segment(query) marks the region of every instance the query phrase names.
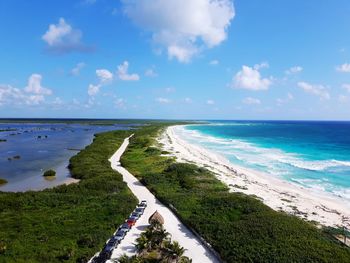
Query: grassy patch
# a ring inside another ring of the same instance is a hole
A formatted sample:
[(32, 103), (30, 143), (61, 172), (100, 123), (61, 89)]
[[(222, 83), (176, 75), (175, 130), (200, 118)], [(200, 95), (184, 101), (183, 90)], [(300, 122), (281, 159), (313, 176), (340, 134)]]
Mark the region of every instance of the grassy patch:
[(135, 206), (137, 201), (123, 181), (121, 175), (112, 170), (108, 159), (118, 148), (126, 136), (130, 135), (131, 131), (115, 131), (96, 135), (93, 144), (88, 146), (71, 159), (70, 165), (73, 176), (81, 180), (78, 184), (64, 185), (55, 188), (37, 192), (13, 193), (0, 193), (0, 262), (85, 262), (103, 247), (105, 242)]
[(155, 144), (154, 139), (162, 129), (163, 125), (151, 125), (135, 132), (135, 136), (131, 140), (129, 146), (121, 161), (124, 166), (141, 180), (161, 201), (174, 209), (185, 224), (192, 228), (208, 241), (219, 254), (225, 262), (350, 262), (350, 250), (335, 240), (331, 235), (309, 223), (290, 215), (272, 210), (260, 201), (253, 197), (239, 193), (230, 193), (227, 187), (222, 183), (209, 171), (191, 164), (185, 164), (175, 163), (173, 159), (163, 156), (153, 148)]

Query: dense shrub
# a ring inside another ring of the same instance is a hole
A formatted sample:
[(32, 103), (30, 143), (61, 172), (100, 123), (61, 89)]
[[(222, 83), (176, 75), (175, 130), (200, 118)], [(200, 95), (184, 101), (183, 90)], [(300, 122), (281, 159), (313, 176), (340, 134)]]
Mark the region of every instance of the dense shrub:
[(45, 177), (51, 177), (56, 176), (56, 172), (55, 171), (50, 169), (50, 170), (45, 171), (43, 175)]
[(81, 180), (78, 184), (62, 185), (55, 188), (37, 192), (9, 193), (0, 192), (0, 262), (87, 262), (95, 253), (101, 249), (105, 242), (115, 230), (124, 220), (137, 203), (137, 201), (123, 181), (121, 175), (113, 171), (108, 160), (112, 154), (116, 151), (126, 136), (130, 135), (130, 131), (116, 131), (96, 135), (93, 143), (73, 157), (70, 164), (72, 176)]

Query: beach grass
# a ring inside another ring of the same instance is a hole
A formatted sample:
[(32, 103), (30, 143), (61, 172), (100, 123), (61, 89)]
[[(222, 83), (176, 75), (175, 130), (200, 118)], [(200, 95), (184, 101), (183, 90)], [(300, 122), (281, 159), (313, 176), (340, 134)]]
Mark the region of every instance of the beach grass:
[(35, 192), (31, 191), (22, 193), (10, 193), (0, 192), (0, 262), (85, 262), (101, 249), (106, 241), (134, 208), (137, 203), (136, 199), (123, 181), (121, 176), (111, 168), (108, 158), (118, 149), (126, 136), (130, 135), (131, 131), (116, 131), (99, 134), (95, 137), (94, 142), (71, 159), (70, 164), (73, 177), (81, 180), (76, 184), (64, 185), (51, 189)]
[(155, 139), (164, 128), (164, 125), (155, 125), (139, 129), (130, 141), (130, 145), (121, 160), (122, 165), (141, 180), (157, 197), (161, 201), (174, 211), (184, 223), (202, 236), (217, 251), (224, 262), (350, 262), (350, 249), (343, 245), (327, 232), (306, 221), (282, 212), (276, 212), (254, 197), (238, 193), (230, 193), (227, 187), (205, 168), (200, 168), (193, 164), (175, 163), (174, 159), (161, 155), (161, 150), (153, 148), (157, 143)]

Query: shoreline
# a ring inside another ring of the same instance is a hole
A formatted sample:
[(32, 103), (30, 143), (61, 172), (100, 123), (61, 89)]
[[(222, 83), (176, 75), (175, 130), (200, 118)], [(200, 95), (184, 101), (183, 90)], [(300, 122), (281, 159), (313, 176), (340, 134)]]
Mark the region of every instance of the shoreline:
[(162, 144), (162, 149), (171, 153), (170, 155), (176, 157), (177, 161), (193, 163), (206, 168), (213, 172), (217, 178), (229, 187), (231, 192), (240, 192), (249, 195), (254, 195), (266, 205), (277, 211), (283, 211), (309, 221), (314, 221), (325, 226), (350, 228), (350, 205), (340, 198), (333, 196), (314, 192), (306, 188), (264, 173), (236, 165), (230, 162), (224, 157), (199, 146), (191, 144), (180, 137), (175, 131), (183, 126), (169, 126), (161, 135), (157, 141)]

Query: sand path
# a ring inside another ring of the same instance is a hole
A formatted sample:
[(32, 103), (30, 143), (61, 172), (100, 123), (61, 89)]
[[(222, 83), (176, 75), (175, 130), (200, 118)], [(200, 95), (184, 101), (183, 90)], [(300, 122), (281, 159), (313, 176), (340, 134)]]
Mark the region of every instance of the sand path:
[(134, 244), (141, 233), (149, 225), (148, 222), (149, 217), (157, 210), (164, 218), (165, 222), (164, 227), (171, 235), (172, 241), (178, 241), (186, 250), (185, 255), (192, 259), (194, 263), (219, 262), (219, 261), (211, 251), (205, 246), (201, 242), (186, 226), (182, 224), (178, 218), (166, 207), (156, 199), (154, 195), (143, 185), (139, 182), (140, 181), (120, 165), (120, 158), (128, 146), (130, 137), (125, 139), (123, 143), (120, 147), (110, 159), (111, 165), (113, 169), (120, 173), (130, 189), (139, 200), (146, 200), (148, 204), (143, 215), (137, 222), (135, 226), (130, 230), (125, 238), (114, 251), (112, 255), (112, 259), (118, 258), (124, 254), (131, 256), (136, 253)]

